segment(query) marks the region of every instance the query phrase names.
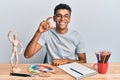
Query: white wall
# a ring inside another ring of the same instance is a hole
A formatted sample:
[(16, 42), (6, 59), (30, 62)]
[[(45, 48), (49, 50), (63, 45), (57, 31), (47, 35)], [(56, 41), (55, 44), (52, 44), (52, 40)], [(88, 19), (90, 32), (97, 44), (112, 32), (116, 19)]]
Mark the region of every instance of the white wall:
[[(12, 46), (9, 41), (7, 37), (7, 34), (9, 30), (12, 30), (13, 32), (18, 34), (18, 38), (21, 42), (25, 48), (26, 46), (33, 36), (37, 28), (38, 28), (39, 22), (47, 18), (48, 17), (53, 15), (53, 10), (56, 5), (60, 3), (66, 3), (70, 5), (72, 9), (72, 18), (71, 22), (69, 26), (74, 29), (78, 31), (82, 34), (86, 44), (87, 50), (87, 58), (88, 62), (96, 62), (96, 58), (94, 53), (97, 51), (104, 50), (108, 50), (112, 52), (112, 54), (110, 58), (110, 62), (120, 62), (120, 59), (118, 58), (120, 55), (120, 37), (118, 36), (120, 33), (120, 0), (0, 0), (0, 55), (1, 53), (0, 60), (0, 64), (2, 63), (9, 63), (12, 52)], [(30, 59), (25, 59), (23, 55), (24, 54), (19, 55), (19, 63), (38, 63), (42, 62), (44, 57), (45, 49), (43, 49)], [(52, 24), (54, 24), (53, 21)]]

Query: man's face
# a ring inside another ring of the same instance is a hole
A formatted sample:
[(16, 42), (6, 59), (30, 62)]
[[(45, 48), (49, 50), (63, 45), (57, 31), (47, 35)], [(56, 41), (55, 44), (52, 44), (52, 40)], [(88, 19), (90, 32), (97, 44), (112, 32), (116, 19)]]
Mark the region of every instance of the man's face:
[(61, 9), (57, 10), (56, 14), (54, 16), (54, 20), (56, 23), (56, 27), (61, 28), (59, 29), (63, 29), (67, 28), (68, 24), (70, 21), (70, 12), (68, 10), (64, 9)]

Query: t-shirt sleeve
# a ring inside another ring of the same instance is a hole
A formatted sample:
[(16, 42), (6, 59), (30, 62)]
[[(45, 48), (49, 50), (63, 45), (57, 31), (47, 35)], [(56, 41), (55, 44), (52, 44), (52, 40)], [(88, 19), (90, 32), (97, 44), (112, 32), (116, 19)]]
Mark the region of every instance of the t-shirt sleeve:
[(46, 38), (45, 33), (42, 33), (38, 41), (38, 43), (42, 45), (43, 47), (45, 44), (46, 40), (45, 36)]
[(78, 42), (76, 49), (76, 53), (78, 54), (87, 52), (86, 51), (85, 43), (82, 36), (80, 36), (82, 35), (78, 36), (78, 40), (77, 38)]

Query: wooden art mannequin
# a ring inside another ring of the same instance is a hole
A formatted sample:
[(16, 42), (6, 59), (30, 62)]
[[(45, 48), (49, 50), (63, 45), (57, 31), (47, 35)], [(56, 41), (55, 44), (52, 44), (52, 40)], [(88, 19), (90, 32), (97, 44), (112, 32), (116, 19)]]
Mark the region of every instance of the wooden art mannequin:
[[(22, 53), (23, 49), (23, 45), (17, 40), (17, 35), (15, 33), (13, 36), (13, 40), (10, 35), (12, 32), (13, 31), (9, 31), (8, 34), (8, 38), (10, 42), (11, 42), (13, 46), (11, 60), (10, 58), (10, 63), (12, 67), (12, 72), (19, 72), (21, 70), (17, 68), (18, 60), (18, 54)], [(21, 49), (18, 53), (18, 48), (16, 47), (20, 46), (21, 48)], [(15, 63), (14, 65), (13, 60), (14, 56), (16, 58)]]

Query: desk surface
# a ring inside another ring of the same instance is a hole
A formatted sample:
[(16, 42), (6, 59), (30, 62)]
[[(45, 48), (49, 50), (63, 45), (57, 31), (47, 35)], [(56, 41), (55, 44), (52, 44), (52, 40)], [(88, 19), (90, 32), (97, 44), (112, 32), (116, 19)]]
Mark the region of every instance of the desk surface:
[[(37, 77), (39, 76), (33, 77), (24, 77), (10, 76), (9, 75), (11, 68), (10, 64), (0, 64), (0, 80), (75, 80), (75, 78), (74, 78), (60, 69), (54, 66), (52, 66), (48, 64), (43, 64), (46, 65), (51, 66), (52, 68), (56, 70), (56, 73), (55, 74), (51, 73), (50, 72), (51, 76), (49, 77)], [(109, 67), (107, 73), (105, 74), (98, 74), (91, 76), (80, 79), (83, 80), (120, 80), (120, 63), (109, 63)], [(25, 73), (30, 74), (27, 69), (28, 69), (29, 66), (33, 64), (19, 64), (18, 67), (21, 68), (21, 73)], [(86, 63), (84, 64), (83, 62), (83, 66), (84, 65), (93, 69), (93, 64), (91, 63)]]

